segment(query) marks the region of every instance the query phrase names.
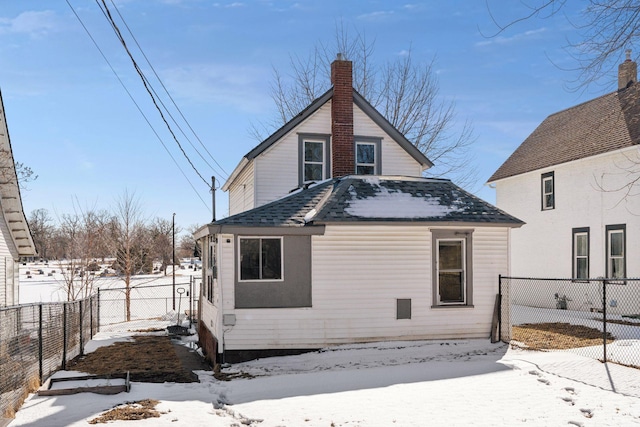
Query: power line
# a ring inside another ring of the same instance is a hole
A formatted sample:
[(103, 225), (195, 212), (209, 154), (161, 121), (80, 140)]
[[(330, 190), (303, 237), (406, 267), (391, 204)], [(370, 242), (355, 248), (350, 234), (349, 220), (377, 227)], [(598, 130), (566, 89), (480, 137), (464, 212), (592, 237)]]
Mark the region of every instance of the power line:
[[(155, 76), (181, 117), (184, 121), (191, 132), (195, 137), (205, 151), (222, 172), (220, 175), (226, 178), (229, 176), (227, 172), (213, 156), (201, 140), (169, 92), (142, 48), (116, 5), (113, 0), (110, 0), (113, 6), (124, 25)], [(194, 149), (211, 169), (216, 170), (200, 153), (185, 134), (180, 126), (168, 110), (162, 101), (160, 101), (167, 112)]]
[[(190, 158), (177, 138), (171, 126), (168, 122), (153, 93), (149, 86), (149, 83), (144, 74), (139, 67), (135, 59), (131, 53), (117, 25), (113, 19), (107, 6), (105, 0), (101, 0), (104, 7), (103, 13), (107, 18), (117, 36), (132, 62), (135, 69), (142, 81), (146, 91), (147, 91), (155, 107), (159, 113), (162, 120), (165, 124), (169, 132), (187, 161), (195, 172), (206, 185), (209, 186), (209, 182), (204, 178), (195, 166)], [(96, 3), (100, 6), (98, 2), (100, 0), (96, 0)]]
[[(85, 31), (111, 70), (142, 116), (154, 134), (183, 176), (186, 179), (190, 186), (207, 209), (211, 210), (211, 207), (202, 198), (191, 181), (184, 172), (159, 135), (128, 89), (111, 64), (84, 23), (68, 0), (65, 1), (67, 3)], [(207, 187), (210, 187), (207, 182)]]

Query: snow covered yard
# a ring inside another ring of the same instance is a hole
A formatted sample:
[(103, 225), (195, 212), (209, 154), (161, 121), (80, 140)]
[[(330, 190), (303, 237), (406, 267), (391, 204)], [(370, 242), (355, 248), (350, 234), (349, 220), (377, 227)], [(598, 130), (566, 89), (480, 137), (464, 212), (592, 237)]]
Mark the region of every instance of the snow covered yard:
[[(88, 421), (117, 405), (147, 399), (157, 399), (160, 417), (137, 421), (138, 425), (161, 426), (290, 426), (425, 426), (512, 425), (545, 426), (551, 425), (604, 426), (640, 425), (640, 370), (600, 362), (569, 352), (534, 352), (512, 349), (504, 344), (491, 344), (486, 340), (452, 340), (446, 341), (394, 342), (338, 346), (302, 355), (263, 359), (230, 366), (223, 370), (227, 375), (242, 374), (229, 382), (216, 380), (209, 372), (198, 372), (201, 383), (133, 383), (130, 393), (107, 396), (85, 393), (68, 396), (44, 397), (30, 396), (10, 426), (86, 426)], [(97, 334), (89, 349), (128, 338), (121, 330)], [(135, 421), (109, 421), (112, 426), (130, 426)]]

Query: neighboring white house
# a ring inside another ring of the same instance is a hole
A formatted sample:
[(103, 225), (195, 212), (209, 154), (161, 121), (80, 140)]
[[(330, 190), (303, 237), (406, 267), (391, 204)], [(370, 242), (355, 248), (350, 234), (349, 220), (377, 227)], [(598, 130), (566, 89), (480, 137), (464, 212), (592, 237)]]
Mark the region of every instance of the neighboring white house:
[(19, 258), (24, 257), (36, 256), (35, 246), (24, 213), (10, 141), (2, 97), (0, 93), (0, 307), (19, 304)]
[(199, 336), (201, 345), (212, 362), (235, 362), (268, 355), (291, 354), (335, 344), (383, 340), (490, 337), (499, 274), (509, 274), (510, 229), (523, 223), (445, 180), (420, 177), (432, 163), (352, 88), (350, 61), (338, 60), (332, 64), (333, 88), (244, 157), (223, 188), (229, 190), (231, 216), (202, 227), (195, 233), (203, 252), (203, 283), (199, 314)]
[[(640, 86), (637, 82), (637, 67), (627, 52), (627, 60), (619, 66), (619, 90), (551, 115), (544, 120), (500, 167), (488, 181), (496, 187), (496, 205), (527, 223), (512, 233), (511, 274), (522, 277), (543, 277), (580, 279), (601, 277), (608, 278), (640, 277), (640, 191), (635, 182), (640, 176)], [(597, 301), (597, 296), (584, 296), (584, 289), (576, 285), (575, 290), (568, 288), (562, 291), (572, 300), (569, 309)]]

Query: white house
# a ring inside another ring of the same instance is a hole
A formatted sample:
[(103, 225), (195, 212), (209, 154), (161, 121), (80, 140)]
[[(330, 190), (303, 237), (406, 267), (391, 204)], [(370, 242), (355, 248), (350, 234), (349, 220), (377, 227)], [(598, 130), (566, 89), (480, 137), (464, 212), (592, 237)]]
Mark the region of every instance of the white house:
[(308, 183), (351, 174), (402, 175), (419, 176), (433, 164), (352, 87), (352, 62), (339, 58), (331, 64), (331, 71), (333, 87), (313, 102), (309, 106), (243, 157), (222, 189), (229, 192), (229, 214), (232, 215), (271, 202)]
[[(527, 223), (512, 233), (512, 275), (523, 277), (547, 277), (580, 279), (601, 277), (608, 278), (640, 277), (640, 221), (640, 199), (636, 182), (640, 168), (640, 86), (637, 82), (637, 67), (627, 54), (627, 60), (619, 66), (619, 86), (618, 90), (551, 115), (539, 125), (489, 179), (489, 183), (496, 186), (496, 205)], [(594, 299), (577, 286), (562, 290), (572, 301), (569, 308), (577, 308)]]
[(0, 93), (0, 239), (0, 307), (19, 304), (19, 259), (36, 255), (35, 246), (24, 214), (8, 130), (2, 98)]
[(510, 229), (523, 223), (445, 180), (419, 176), (432, 163), (409, 142), (351, 87), (351, 62), (338, 59), (332, 65), (333, 88), (244, 157), (224, 187), (229, 191), (231, 216), (200, 228), (195, 234), (203, 250), (203, 282), (199, 316), (199, 341), (210, 359), (217, 362), (235, 362), (268, 355), (291, 354), (343, 343), (408, 339), (489, 337), (499, 274), (509, 274)]

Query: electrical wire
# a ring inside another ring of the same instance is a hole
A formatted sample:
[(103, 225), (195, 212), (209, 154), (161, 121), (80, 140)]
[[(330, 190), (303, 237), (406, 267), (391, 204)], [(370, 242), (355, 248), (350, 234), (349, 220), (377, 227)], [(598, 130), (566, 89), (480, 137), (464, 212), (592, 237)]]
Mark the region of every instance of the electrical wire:
[[(191, 181), (182, 169), (147, 117), (111, 64), (102, 50), (82, 20), (68, 0), (65, 0), (89, 37), (117, 79), (148, 125), (183, 176), (206, 208), (211, 212), (211, 207), (202, 198)], [(207, 187), (210, 188), (210, 186), (207, 182)]]
[[(129, 34), (133, 40), (158, 81), (180, 116), (186, 124), (188, 128), (214, 163), (218, 166), (219, 169), (218, 174), (227, 180), (229, 175), (226, 171), (214, 157), (201, 140), (169, 92), (153, 66), (133, 33), (113, 0), (110, 0), (112, 5), (126, 28)], [(201, 154), (195, 146), (191, 142), (175, 119), (173, 117), (164, 104), (160, 101), (171, 118), (194, 149), (202, 159), (212, 170), (216, 170)]]
[(168, 122), (153, 93), (146, 77), (139, 67), (135, 59), (129, 49), (125, 41), (106, 4), (105, 0), (95, 0), (100, 7), (99, 1), (101, 1), (104, 7), (103, 12), (111, 24), (113, 29), (129, 57), (135, 69), (142, 81), (144, 86), (161, 118), (175, 142), (178, 146), (183, 155), (194, 171), (206, 185), (210, 187), (209, 183), (202, 175), (195, 166), (176, 136), (174, 131)]

